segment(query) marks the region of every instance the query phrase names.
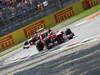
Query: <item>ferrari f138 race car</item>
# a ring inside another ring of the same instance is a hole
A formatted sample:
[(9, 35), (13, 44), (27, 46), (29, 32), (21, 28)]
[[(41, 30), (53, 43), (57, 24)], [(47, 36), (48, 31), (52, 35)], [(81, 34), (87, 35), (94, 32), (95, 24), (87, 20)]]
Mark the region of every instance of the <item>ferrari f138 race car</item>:
[(39, 51), (43, 51), (45, 49), (51, 49), (51, 48), (60, 44), (69, 40), (73, 39), (74, 35), (75, 36), (73, 32), (72, 32), (70, 28), (66, 28), (66, 30), (64, 31), (57, 31), (55, 32), (50, 29), (46, 30), (42, 28), (40, 29), (36, 32), (35, 32), (34, 36), (29, 39), (30, 40), (25, 41), (24, 46), (23, 48), (26, 49), (33, 45), (37, 46), (36, 47)]

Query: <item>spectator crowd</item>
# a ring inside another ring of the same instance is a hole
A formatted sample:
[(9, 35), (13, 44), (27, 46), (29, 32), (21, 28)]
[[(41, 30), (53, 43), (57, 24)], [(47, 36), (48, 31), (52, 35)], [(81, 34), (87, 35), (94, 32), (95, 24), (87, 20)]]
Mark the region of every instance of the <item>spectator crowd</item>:
[(47, 5), (48, 5), (48, 1), (44, 0), (0, 0), (0, 17), (6, 15), (8, 15), (8, 13), (11, 15), (16, 15), (14, 14), (18, 13), (19, 9), (21, 11), (24, 11), (28, 9), (33, 8), (40, 12), (41, 10), (42, 12)]

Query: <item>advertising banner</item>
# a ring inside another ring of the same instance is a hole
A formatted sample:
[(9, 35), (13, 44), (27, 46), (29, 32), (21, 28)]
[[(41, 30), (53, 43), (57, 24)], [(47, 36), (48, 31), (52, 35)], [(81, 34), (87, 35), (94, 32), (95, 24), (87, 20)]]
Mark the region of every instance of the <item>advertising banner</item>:
[(59, 23), (75, 15), (73, 9), (73, 7), (68, 7), (70, 8), (67, 8), (59, 12), (58, 12), (54, 15), (56, 23)]
[(9, 35), (3, 38), (0, 38), (0, 50), (5, 49), (14, 45), (15, 43), (12, 35)]
[(85, 10), (86, 10), (100, 3), (100, 0), (84, 0), (82, 1), (82, 5), (84, 9)]
[(25, 37), (28, 38), (32, 37), (34, 35), (35, 31), (36, 31), (41, 28), (45, 28), (45, 20), (41, 20), (37, 22), (36, 23), (29, 26), (25, 28), (24, 29)]

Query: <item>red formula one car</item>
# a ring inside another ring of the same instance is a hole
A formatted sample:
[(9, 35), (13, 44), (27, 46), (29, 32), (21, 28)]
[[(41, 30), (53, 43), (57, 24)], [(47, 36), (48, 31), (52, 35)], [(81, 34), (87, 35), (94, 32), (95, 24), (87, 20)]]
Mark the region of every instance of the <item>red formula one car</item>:
[[(28, 41), (28, 45), (29, 43), (28, 47), (30, 45), (36, 45), (36, 47), (39, 51), (43, 51), (45, 49), (43, 48), (51, 49), (51, 48), (64, 42), (71, 39), (75, 36), (73, 32), (72, 32), (70, 28), (68, 28), (64, 31), (60, 31), (54, 32), (50, 29), (48, 30), (41, 29), (36, 32), (34, 36), (35, 37), (30, 38), (32, 39)], [(27, 48), (27, 45), (26, 47)], [(24, 48), (25, 48), (25, 47), (24, 47)]]

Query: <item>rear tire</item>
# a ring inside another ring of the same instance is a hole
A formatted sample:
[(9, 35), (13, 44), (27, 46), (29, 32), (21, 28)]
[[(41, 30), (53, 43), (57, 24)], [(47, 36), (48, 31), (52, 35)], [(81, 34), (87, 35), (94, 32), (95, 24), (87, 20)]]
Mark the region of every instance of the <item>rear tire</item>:
[(74, 35), (75, 37), (74, 33), (71, 33), (69, 38), (70, 39), (68, 40), (73, 39)]
[(39, 39), (36, 43), (36, 47), (38, 50), (39, 51), (43, 51), (44, 47), (44, 45)]
[[(53, 41), (49, 38), (48, 37), (46, 38), (45, 39), (46, 48), (48, 49), (52, 48), (53, 45)], [(51, 44), (52, 44), (52, 45), (51, 46)]]

